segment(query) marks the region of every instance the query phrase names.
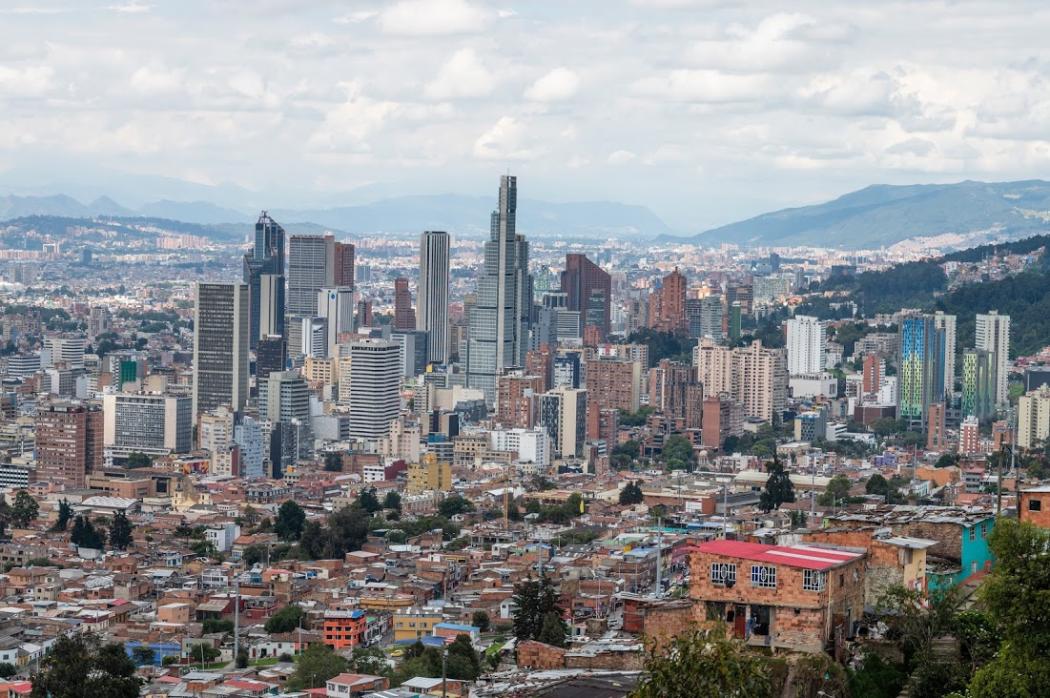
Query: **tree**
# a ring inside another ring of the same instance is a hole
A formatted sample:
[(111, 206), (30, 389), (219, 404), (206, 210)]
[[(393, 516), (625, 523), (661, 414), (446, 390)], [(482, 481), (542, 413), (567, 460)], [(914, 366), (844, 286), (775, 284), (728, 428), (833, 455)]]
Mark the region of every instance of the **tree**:
[(135, 675), (136, 665), (126, 653), (122, 644), (116, 643), (104, 644), (98, 636), (91, 633), (84, 633), (71, 636), (59, 636), (53, 645), (50, 653), (41, 660), (39, 671), (31, 676), (32, 685), (31, 698), (82, 698), (86, 696), (96, 696), (100, 698), (138, 698), (141, 682)]
[[(559, 603), (558, 595), (550, 578), (545, 575), (538, 580), (528, 579), (516, 585), (513, 600), (515, 606), (514, 619), (514, 633), (519, 642), (528, 640), (539, 639), (542, 634), (548, 644), (565, 647), (565, 637), (567, 630), (561, 620), (563, 613)], [(554, 619), (562, 623), (562, 631), (559, 637), (553, 630)]]
[(215, 647), (211, 644), (206, 642), (202, 642), (193, 644), (187, 648), (186, 652), (190, 662), (199, 663), (203, 665), (215, 661), (221, 654), (220, 650)]
[(449, 678), (467, 681), (475, 681), (481, 673), (480, 658), (472, 646), (469, 636), (460, 633), (447, 648), (447, 674)]
[(291, 691), (301, 691), (311, 688), (318, 688), (324, 686), (327, 681), (348, 669), (348, 662), (328, 646), (320, 643), (316, 643), (309, 646), (299, 655), (295, 671), (289, 679), (286, 688)]
[(684, 470), (691, 471), (695, 469), (697, 458), (691, 442), (680, 434), (673, 434), (665, 441), (661, 450), (660, 459), (667, 470)]
[(306, 559), (330, 559), (341, 558), (348, 552), (360, 549), (369, 534), (369, 514), (357, 504), (342, 509), (329, 515), (324, 526), (315, 521), (309, 522), (305, 527), (299, 547), (300, 556)]
[(934, 468), (942, 468), (956, 465), (959, 461), (960, 458), (958, 454), (952, 453), (943, 453), (934, 464)]
[(104, 537), (94, 526), (91, 521), (82, 515), (78, 515), (74, 520), (71, 536), (71, 542), (79, 547), (98, 549), (100, 550), (104, 548)]
[(287, 500), (279, 507), (274, 529), (275, 533), (283, 540), (300, 540), (306, 518), (305, 512), (299, 504), (292, 500)]
[(324, 470), (328, 472), (342, 472), (343, 464), (342, 454), (335, 452), (329, 452), (324, 454)]
[(266, 620), (265, 627), (266, 632), (271, 634), (291, 632), (299, 627), (300, 623), (304, 621), (305, 614), (302, 608), (295, 604), (291, 604), (284, 607)]
[(472, 625), (479, 628), (482, 633), (488, 632), (491, 622), (488, 613), (483, 610), (473, 612), (471, 620)]
[(834, 476), (829, 482), (827, 488), (818, 498), (818, 503), (824, 506), (833, 506), (844, 503), (848, 500), (850, 491), (852, 484), (848, 477), (840, 474)]
[(235, 658), (235, 667), (239, 669), (248, 668), (250, 658), (246, 648), (240, 647)]
[(34, 498), (25, 490), (19, 490), (15, 497), (14, 503), (11, 509), (11, 522), (18, 528), (26, 528), (30, 523), (36, 519), (39, 513), (39, 506)]
[(380, 511), (383, 507), (379, 500), (374, 487), (372, 488), (363, 488), (359, 493), (357, 503), (359, 507), (370, 514)]
[(146, 468), (150, 467), (152, 464), (152, 458), (147, 454), (139, 452), (133, 452), (128, 455), (127, 462), (127, 468), (131, 469)]
[(392, 510), (400, 513), (402, 509), (402, 504), (400, 495), (395, 491), (391, 490), (386, 495), (383, 502), (383, 509)]
[(375, 646), (358, 646), (353, 649), (350, 660), (350, 669), (358, 673), (380, 676), (389, 674), (389, 664), (383, 650)]
[(56, 522), (53, 527), (53, 530), (58, 531), (64, 531), (67, 529), (69, 521), (73, 518), (73, 510), (67, 499), (63, 498), (59, 503)]
[(619, 503), (622, 505), (631, 505), (641, 503), (644, 499), (639, 480), (635, 482), (629, 482), (620, 490), (619, 497)]
[(16, 666), (8, 662), (0, 662), (0, 678), (5, 679), (9, 679), (18, 673), (18, 670)]
[(205, 619), (202, 624), (204, 634), (223, 633), (232, 633), (234, 630), (234, 625), (233, 621), (222, 619), (217, 619), (212, 618), (208, 619)]
[(115, 515), (111, 524), (109, 534), (109, 540), (110, 544), (114, 549), (121, 550), (125, 550), (132, 542), (132, 527), (130, 522), (123, 511), (118, 511)]
[(458, 494), (452, 494), (444, 499), (439, 506), (439, 514), (447, 518), (451, 518), (455, 515), (469, 513), (475, 511), (475, 505), (470, 500), (465, 498)]
[(645, 663), (646, 672), (638, 688), (631, 694), (631, 698), (771, 698), (774, 694), (770, 670), (763, 658), (749, 651), (743, 643), (726, 637), (724, 626), (709, 630), (698, 630), (676, 636), (669, 646), (659, 651), (655, 644), (650, 646)]
[(782, 504), (795, 502), (794, 488), (788, 473), (775, 454), (773, 460), (765, 465), (769, 474), (765, 488), (760, 497), (760, 508), (766, 513), (779, 508)]
[(634, 440), (629, 440), (621, 444), (619, 444), (613, 448), (610, 457), (611, 464), (615, 469), (620, 470), (629, 469), (633, 462), (637, 460), (640, 454), (640, 446), (638, 442)]
[(153, 665), (155, 660), (155, 651), (148, 645), (138, 645), (132, 649), (132, 657), (136, 664), (139, 666)]
[(548, 612), (543, 617), (540, 630), (535, 639), (540, 642), (559, 647), (563, 647), (567, 645), (566, 638), (568, 631), (567, 625), (558, 612)]

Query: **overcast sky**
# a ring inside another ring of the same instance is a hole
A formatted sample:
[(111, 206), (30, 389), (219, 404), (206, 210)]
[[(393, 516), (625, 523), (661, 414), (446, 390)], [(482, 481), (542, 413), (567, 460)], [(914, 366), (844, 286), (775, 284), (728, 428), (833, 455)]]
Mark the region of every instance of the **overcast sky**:
[(80, 184), (133, 204), (142, 197), (185, 198), (185, 190), (148, 175), (249, 189), (255, 199), (225, 186), (211, 193), (217, 204), (283, 207), (348, 202), (387, 194), (452, 192), (495, 195), (498, 173), (518, 173), (521, 196), (565, 201), (606, 199), (647, 205), (678, 229), (691, 232), (774, 208), (816, 202), (869, 184), (1040, 177), (1050, 166), (1050, 4), (1043, 2), (720, 2), (713, 0), (410, 0), (384, 2), (296, 0), (60, 0), (0, 0), (0, 186), (8, 192)]

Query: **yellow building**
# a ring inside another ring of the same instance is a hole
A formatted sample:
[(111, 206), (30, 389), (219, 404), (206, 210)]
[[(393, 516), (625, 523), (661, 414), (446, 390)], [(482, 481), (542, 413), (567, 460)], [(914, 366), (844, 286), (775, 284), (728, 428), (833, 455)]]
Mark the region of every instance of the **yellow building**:
[(434, 626), (443, 621), (443, 616), (438, 613), (426, 613), (419, 610), (411, 610), (404, 612), (393, 613), (394, 642), (417, 640), (433, 633)]
[(308, 356), (305, 361), (303, 375), (308, 382), (316, 384), (320, 384), (333, 385), (337, 376), (337, 359), (333, 358), (318, 358)]
[(420, 463), (409, 464), (408, 475), (407, 493), (416, 494), (428, 491), (451, 491), (452, 485), (451, 465), (446, 462), (438, 461), (436, 455), (429, 453), (423, 455)]

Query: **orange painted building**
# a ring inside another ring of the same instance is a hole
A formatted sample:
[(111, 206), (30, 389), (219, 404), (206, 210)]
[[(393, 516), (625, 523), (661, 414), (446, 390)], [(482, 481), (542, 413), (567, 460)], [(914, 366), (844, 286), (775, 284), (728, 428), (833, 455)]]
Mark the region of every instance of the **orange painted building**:
[(367, 623), (366, 614), (360, 610), (352, 611), (325, 611), (322, 634), (324, 643), (337, 651), (362, 645), (364, 640)]

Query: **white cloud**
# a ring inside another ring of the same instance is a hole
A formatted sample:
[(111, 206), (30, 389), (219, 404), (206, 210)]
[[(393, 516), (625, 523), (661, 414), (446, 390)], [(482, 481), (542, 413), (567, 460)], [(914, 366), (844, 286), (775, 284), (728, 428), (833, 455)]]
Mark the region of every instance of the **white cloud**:
[(620, 165), (630, 163), (637, 159), (637, 155), (631, 151), (625, 150), (616, 150), (608, 156), (607, 161), (610, 165)]
[(496, 85), (492, 74), (480, 61), (475, 51), (470, 48), (463, 48), (456, 51), (441, 68), (435, 78), (426, 85), (424, 92), (428, 98), (438, 100), (481, 97), (490, 93)]
[(139, 68), (131, 75), (129, 83), (133, 90), (143, 94), (159, 94), (175, 92), (182, 89), (184, 80), (184, 72), (180, 70), (170, 70), (164, 67), (147, 65)]
[(0, 97), (8, 96), (15, 97), (34, 97), (42, 95), (52, 89), (54, 82), (54, 71), (51, 67), (43, 65), (20, 67), (13, 67), (0, 65)]
[(699, 70), (677, 69), (662, 77), (645, 78), (635, 83), (633, 87), (634, 92), (644, 97), (657, 98), (681, 102), (722, 103), (754, 101), (770, 95), (773, 86), (768, 79), (759, 75), (735, 75), (713, 70)]
[(348, 25), (353, 24), (359, 24), (379, 16), (379, 11), (363, 10), (348, 13), (337, 17), (332, 20), (336, 23)]
[(580, 79), (574, 71), (563, 67), (559, 67), (552, 70), (534, 82), (525, 92), (525, 98), (532, 101), (547, 102), (563, 101), (572, 97), (577, 93), (580, 83)]
[(441, 35), (471, 33), (479, 32), (487, 26), (493, 15), (489, 11), (463, 0), (402, 0), (382, 12), (379, 17), (379, 23), (384, 32), (391, 34), (414, 36)]
[(836, 23), (821, 22), (810, 16), (798, 13), (776, 13), (763, 19), (753, 29), (734, 24), (727, 27), (721, 37), (696, 42), (687, 52), (687, 58), (699, 66), (733, 72), (794, 71), (808, 72), (818, 65), (826, 66), (839, 60), (831, 45), (841, 43), (850, 33), (849, 27)]
[(134, 1), (121, 4), (108, 6), (107, 9), (115, 12), (127, 14), (140, 14), (150, 12), (153, 6), (148, 4), (138, 2), (133, 0)]
[(490, 128), (483, 133), (474, 144), (473, 152), (475, 157), (482, 160), (531, 160), (538, 154), (526, 144), (527, 136), (525, 126), (513, 117), (503, 116)]

